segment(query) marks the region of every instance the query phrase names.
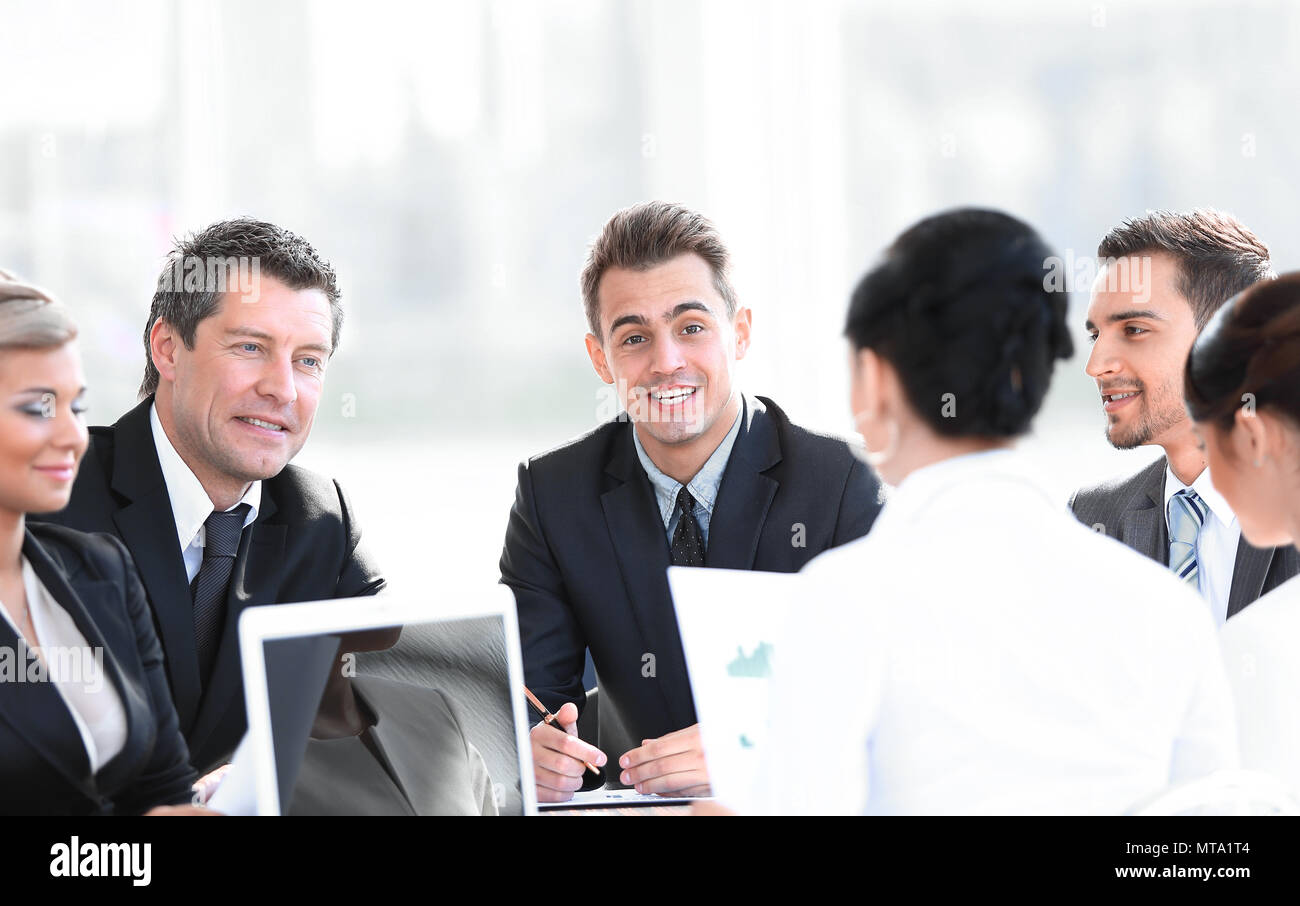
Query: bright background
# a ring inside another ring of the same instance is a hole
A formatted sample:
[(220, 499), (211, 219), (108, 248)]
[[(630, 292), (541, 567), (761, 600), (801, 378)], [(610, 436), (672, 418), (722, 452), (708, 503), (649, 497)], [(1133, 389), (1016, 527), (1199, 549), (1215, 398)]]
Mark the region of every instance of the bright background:
[[(0, 0), (0, 262), (63, 296), (81, 321), (95, 423), (112, 421), (135, 402), (150, 293), (172, 236), (239, 213), (274, 221), (306, 236), (339, 269), (348, 319), (313, 437), (298, 461), (337, 476), (349, 490), (371, 543), (398, 588), (438, 583), (466, 589), (494, 580), (518, 461), (594, 426), (602, 388), (586, 360), (577, 276), (587, 245), (613, 210), (651, 197), (680, 201), (713, 217), (734, 251), (742, 301), (754, 310), (755, 341), (740, 380), (809, 426), (847, 432), (847, 353), (839, 334), (849, 288), (895, 234), (919, 217), (956, 204), (996, 205), (1033, 223), (1063, 255), (1087, 258), (1107, 228), (1148, 208), (1218, 207), (1236, 213), (1271, 246), (1279, 271), (1300, 266), (1293, 177), (1300, 150), (1294, 91), (1300, 84), (1300, 8), (1296, 4), (1161, 2), (868, 3), (864, 2), (506, 0), (365, 4), (295, 0), (127, 0), (113, 3)], [(1073, 486), (1141, 467), (1156, 451), (1117, 453), (1105, 444), (1095, 385), (1083, 375), (1085, 286), (1072, 310), (1081, 354), (1062, 366), (1030, 447), (1064, 499)]]

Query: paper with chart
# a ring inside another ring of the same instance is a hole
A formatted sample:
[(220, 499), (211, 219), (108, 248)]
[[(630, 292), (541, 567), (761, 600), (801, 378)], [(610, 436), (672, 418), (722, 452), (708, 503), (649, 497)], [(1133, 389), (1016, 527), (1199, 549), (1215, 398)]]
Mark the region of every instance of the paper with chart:
[(715, 798), (726, 805), (737, 806), (754, 801), (752, 792), (761, 764), (762, 748), (768, 732), (770, 679), (790, 608), (803, 584), (797, 575), (747, 571), (670, 567), (669, 577)]

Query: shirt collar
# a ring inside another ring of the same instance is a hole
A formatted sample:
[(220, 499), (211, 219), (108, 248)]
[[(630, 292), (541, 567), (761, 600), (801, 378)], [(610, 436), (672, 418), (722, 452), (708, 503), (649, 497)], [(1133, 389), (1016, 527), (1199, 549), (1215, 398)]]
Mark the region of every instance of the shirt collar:
[[(711, 516), (721, 481), (738, 434), (744, 413), (743, 397), (742, 404), (728, 433), (696, 474), (686, 485), (698, 506), (703, 506)], [(637, 455), (656, 492), (656, 496), (665, 525), (670, 522), (682, 484), (661, 471), (653, 462), (643, 447), (633, 423), (632, 434)]]
[(1055, 501), (1040, 465), (1015, 447), (997, 448), (952, 456), (913, 470), (895, 487), (889, 490), (885, 503), (872, 529), (873, 534), (878, 526), (909, 518), (912, 513), (927, 506), (938, 496), (974, 493), (987, 494), (990, 482), (1009, 482), (1039, 496), (1045, 505), (1052, 506)]
[[(1214, 488), (1208, 467), (1205, 467), (1193, 482), (1190, 487), (1206, 504), (1219, 523), (1225, 527), (1230, 527), (1236, 522), (1236, 518), (1224, 497)], [(1164, 507), (1167, 515), (1169, 502), (1176, 493), (1186, 487), (1174, 473), (1166, 460), (1164, 491)]]
[[(171, 504), (180, 549), (184, 551), (190, 547), (206, 520), (215, 510), (201, 483), (179, 455), (166, 433), (157, 414), (156, 405), (150, 405), (150, 418), (154, 442)], [(239, 502), (251, 507), (243, 526), (251, 524), (257, 517), (261, 496), (261, 480), (256, 480), (251, 484)]]

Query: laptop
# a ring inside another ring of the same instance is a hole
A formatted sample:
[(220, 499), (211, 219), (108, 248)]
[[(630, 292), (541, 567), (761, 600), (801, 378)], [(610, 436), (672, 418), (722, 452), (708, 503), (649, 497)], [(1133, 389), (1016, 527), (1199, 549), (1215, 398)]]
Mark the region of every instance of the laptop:
[(248, 608), (240, 617), (239, 632), (249, 730), (235, 758), (258, 814), (537, 814), (515, 605), (512, 591), (500, 585), (449, 601), (389, 592), (377, 596)]

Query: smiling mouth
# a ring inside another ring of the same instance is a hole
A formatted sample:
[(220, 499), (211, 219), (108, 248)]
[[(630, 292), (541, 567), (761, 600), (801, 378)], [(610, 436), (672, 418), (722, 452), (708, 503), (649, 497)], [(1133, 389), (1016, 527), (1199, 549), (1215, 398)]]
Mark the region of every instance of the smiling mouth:
[(683, 401), (693, 396), (698, 389), (694, 387), (678, 387), (660, 391), (652, 391), (651, 395), (654, 400), (661, 405), (672, 405)]
[(1135, 390), (1116, 393), (1106, 394), (1102, 394), (1103, 406), (1104, 411), (1110, 413), (1130, 405), (1132, 400), (1137, 396), (1141, 394), (1141, 390)]
[(254, 418), (248, 417), (237, 417), (239, 420), (251, 425), (273, 431), (281, 432), (287, 430), (282, 426), (277, 424)]

